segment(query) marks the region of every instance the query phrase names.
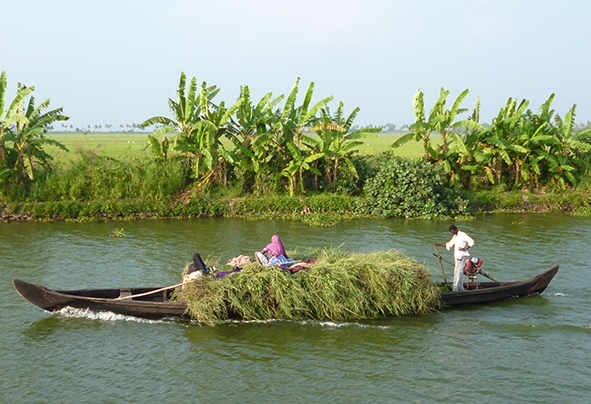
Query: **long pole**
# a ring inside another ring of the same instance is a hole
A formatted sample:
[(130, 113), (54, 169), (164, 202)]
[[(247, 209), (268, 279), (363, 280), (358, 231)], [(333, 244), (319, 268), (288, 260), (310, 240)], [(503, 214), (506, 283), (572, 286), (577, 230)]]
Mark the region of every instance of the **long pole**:
[(175, 288), (180, 286), (183, 285), (183, 282), (177, 284), (161, 288), (147, 292), (138, 294), (121, 297), (114, 299), (115, 300), (124, 300), (148, 295), (157, 293), (166, 290)]
[(438, 256), (441, 269), (443, 277), (445, 283), (447, 283), (446, 277), (444, 271), (442, 263), (442, 258), (438, 250), (438, 247), (436, 243), (434, 243), (435, 248)]

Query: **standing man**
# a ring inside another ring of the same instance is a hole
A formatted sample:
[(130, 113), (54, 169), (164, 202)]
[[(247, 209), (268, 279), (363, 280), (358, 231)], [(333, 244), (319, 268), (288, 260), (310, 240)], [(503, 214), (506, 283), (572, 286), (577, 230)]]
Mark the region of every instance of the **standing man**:
[(454, 271), (453, 292), (464, 290), (462, 278), (463, 278), (463, 271), (467, 260), (470, 255), (468, 249), (474, 246), (474, 240), (464, 232), (458, 230), (456, 226), (452, 224), (449, 226), (449, 230), (453, 235), (450, 241), (445, 244), (434, 243), (435, 245), (445, 247), (448, 251), (454, 246), (454, 254), (455, 264)]

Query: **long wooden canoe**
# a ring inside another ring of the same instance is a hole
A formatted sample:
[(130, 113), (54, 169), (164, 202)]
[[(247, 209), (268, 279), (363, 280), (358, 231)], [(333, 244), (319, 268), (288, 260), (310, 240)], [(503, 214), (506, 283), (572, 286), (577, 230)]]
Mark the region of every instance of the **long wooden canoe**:
[[(175, 318), (189, 318), (186, 302), (169, 302), (171, 289), (157, 291), (160, 287), (60, 290), (54, 290), (41, 285), (30, 283), (16, 279), (12, 282), (19, 294), (27, 301), (47, 311), (58, 311), (65, 307), (71, 307), (96, 311), (105, 311), (142, 318), (152, 319)], [(464, 284), (466, 291), (445, 293), (440, 296), (445, 306), (456, 306), (486, 303), (505, 300), (517, 297), (538, 295), (544, 291), (558, 270), (557, 266), (529, 280), (514, 282), (469, 282)], [(156, 293), (145, 294), (156, 290)]]
[(458, 292), (442, 293), (441, 298), (445, 305), (450, 306), (456, 306), (478, 304), (507, 300), (512, 298), (539, 295), (545, 290), (559, 269), (558, 265), (543, 273), (525, 281), (509, 282), (468, 282), (463, 284), (466, 290)]
[(129, 296), (142, 294), (163, 288), (154, 287), (126, 288), (89, 289), (58, 291), (43, 286), (16, 279), (12, 281), (15, 288), (24, 299), (37, 306), (48, 311), (58, 311), (65, 307), (88, 309), (92, 311), (105, 311), (142, 318), (153, 319), (188, 317), (186, 303), (169, 301), (171, 290), (162, 290), (158, 292), (134, 298)]

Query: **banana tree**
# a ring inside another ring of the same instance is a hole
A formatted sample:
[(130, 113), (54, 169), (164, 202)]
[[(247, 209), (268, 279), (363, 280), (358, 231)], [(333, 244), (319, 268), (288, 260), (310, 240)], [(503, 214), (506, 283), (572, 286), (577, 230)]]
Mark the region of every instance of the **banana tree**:
[[(192, 132), (196, 129), (198, 124), (201, 120), (202, 106), (202, 94), (197, 92), (197, 82), (195, 76), (192, 79), (187, 90), (186, 87), (186, 76), (184, 72), (181, 72), (177, 93), (177, 100), (168, 99), (169, 107), (173, 117), (156, 116), (148, 119), (141, 124), (143, 128), (154, 125), (160, 126), (149, 135), (157, 141), (155, 142), (149, 139), (151, 145), (154, 153), (160, 155), (165, 153), (162, 148), (169, 145), (166, 134), (175, 133), (171, 148), (176, 148), (179, 143), (184, 141), (192, 136)], [(216, 86), (205, 87), (206, 97), (210, 102), (218, 93), (219, 91)]]
[(340, 163), (344, 163), (344, 167), (356, 178), (359, 178), (357, 171), (350, 157), (357, 147), (363, 143), (359, 139), (370, 137), (375, 137), (377, 133), (382, 130), (378, 128), (364, 128), (351, 132), (351, 128), (360, 108), (356, 108), (346, 117), (344, 113), (344, 105), (341, 101), (333, 116), (331, 116), (328, 106), (322, 108), (320, 119), (316, 119), (316, 123), (310, 130), (315, 131), (318, 136), (319, 140), (314, 139), (310, 139), (307, 144), (317, 152), (323, 152), (326, 160), (326, 174), (330, 185), (337, 181), (339, 171)]
[[(419, 89), (415, 95), (413, 105), (413, 110), (415, 117), (415, 123), (409, 127), (413, 131), (404, 135), (395, 142), (391, 147), (398, 147), (406, 143), (411, 140), (422, 141), (426, 159), (434, 160), (440, 162), (445, 160), (449, 151), (448, 139), (450, 135), (458, 135), (457, 129), (462, 128), (483, 129), (480, 124), (469, 119), (459, 121), (455, 121), (458, 115), (468, 111), (464, 108), (459, 108), (462, 102), (469, 92), (467, 89), (458, 96), (449, 110), (445, 109), (446, 101), (449, 91), (441, 88), (439, 97), (430, 111), (427, 118), (424, 108), (423, 94)], [(431, 146), (430, 137), (433, 132), (438, 133), (442, 136), (442, 145), (436, 150)]]
[(255, 186), (258, 195), (263, 191), (263, 178), (268, 176), (267, 172), (273, 171), (267, 165), (275, 155), (274, 150), (268, 145), (272, 137), (270, 130), (276, 117), (272, 111), (285, 96), (281, 95), (273, 99), (271, 93), (267, 94), (254, 106), (250, 96), (249, 86), (242, 86), (240, 92), (240, 97), (244, 100), (236, 111), (235, 116), (232, 120), (233, 131), (227, 135), (234, 145), (234, 150), (229, 150), (227, 155), (228, 161), (232, 163), (244, 180), (246, 186), (246, 179), (254, 175)]
[[(444, 168), (451, 173), (449, 182), (453, 185), (461, 183), (467, 186), (471, 180), (473, 175), (484, 174), (491, 182), (495, 182), (491, 171), (486, 165), (487, 158), (489, 154), (486, 149), (486, 145), (483, 141), (486, 137), (486, 132), (480, 129), (474, 128), (469, 128), (463, 134), (455, 133), (450, 133), (450, 158), (444, 161)], [(480, 100), (478, 97), (473, 112), (469, 119), (474, 122), (479, 123), (480, 117)]]
[[(431, 119), (431, 113), (429, 119), (433, 121), (435, 131), (439, 133), (442, 137), (441, 154), (444, 155), (448, 153), (449, 149), (448, 139), (450, 135), (458, 135), (457, 129), (462, 128), (466, 128), (478, 130), (482, 130), (483, 128), (481, 124), (470, 119), (461, 120), (456, 122), (455, 121), (458, 115), (467, 112), (467, 108), (460, 108), (460, 105), (467, 95), (469, 91), (467, 89), (459, 95), (454, 102), (451, 109), (447, 110), (435, 110), (436, 115)], [(450, 93), (442, 88), (441, 91), (441, 95)], [(441, 105), (440, 106), (445, 107), (445, 99)]]
[(8, 169), (12, 169), (16, 174), (15, 188), (20, 187), (27, 177), (30, 181), (34, 179), (34, 165), (39, 164), (47, 170), (51, 169), (50, 161), (54, 158), (42, 149), (46, 145), (53, 145), (65, 151), (69, 150), (62, 144), (52, 139), (46, 138), (47, 127), (58, 121), (65, 121), (70, 118), (62, 114), (62, 108), (43, 112), (49, 105), (50, 99), (46, 100), (35, 108), (35, 98), (31, 96), (26, 107), (23, 95), (30, 93), (25, 86), (19, 84), (16, 98), (11, 105), (3, 122), (14, 122), (13, 126), (6, 132), (2, 134), (3, 150), (6, 142), (11, 142), (13, 146), (10, 151), (11, 157), (10, 161), (5, 157)]
[[(410, 132), (402, 136), (393, 143), (390, 147), (397, 148), (413, 140), (417, 142), (422, 142), (424, 154), (426, 159), (434, 152), (431, 146), (431, 140), (430, 136), (433, 129), (426, 119), (424, 104), (424, 94), (419, 88), (413, 98), (413, 113), (415, 117), (415, 123), (410, 126)], [(438, 99), (433, 108), (441, 109), (441, 103), (445, 101), (446, 94), (442, 100), (442, 96)]]
[(235, 145), (234, 158), (233, 164), (240, 167), (244, 177), (251, 174), (254, 178), (254, 188), (257, 195), (260, 195), (266, 191), (268, 186), (281, 175), (275, 174), (275, 170), (272, 164), (273, 160), (277, 158), (275, 148), (271, 146), (271, 133), (262, 133), (253, 138), (248, 149), (239, 143)]
[(591, 133), (591, 128), (574, 134), (576, 104), (573, 104), (571, 108), (565, 116), (564, 121), (556, 114), (555, 123), (557, 128), (558, 152), (565, 157), (574, 157), (577, 152), (587, 152), (591, 151), (591, 144), (584, 142), (584, 140), (588, 138)]
[(584, 141), (591, 133), (591, 128), (577, 133), (573, 133), (575, 122), (575, 117), (576, 103), (571, 108), (562, 120), (558, 114), (554, 118), (555, 124), (554, 141), (549, 148), (549, 156), (547, 159), (548, 173), (550, 177), (550, 181), (563, 189), (568, 182), (572, 184), (576, 183), (576, 170), (575, 166), (580, 163), (579, 155), (591, 152), (591, 144)]
[(161, 161), (163, 162), (168, 160), (169, 146), (169, 140), (165, 137), (161, 140), (152, 134), (148, 134), (148, 140), (149, 146), (151, 147), (152, 153), (156, 161)]
[(292, 157), (287, 166), (281, 171), (281, 175), (287, 178), (289, 182), (289, 195), (292, 196), (295, 194), (296, 184), (297, 186), (296, 174), (301, 173), (305, 170), (310, 171), (316, 175), (320, 175), (320, 172), (309, 164), (318, 159), (323, 157), (323, 153), (318, 153), (310, 155), (305, 155), (304, 152), (297, 148), (295, 144), (291, 142), (287, 144), (287, 149), (291, 152)]
[(238, 109), (244, 100), (240, 98), (227, 109), (224, 102), (217, 106), (211, 102), (211, 96), (217, 94), (217, 90), (213, 93), (204, 81), (198, 97), (199, 103), (193, 107), (201, 112), (200, 120), (193, 125), (189, 134), (180, 138), (174, 150), (181, 151), (192, 162), (193, 174), (198, 189), (210, 182), (213, 176), (217, 173), (218, 181), (225, 183), (226, 178), (224, 161), (228, 156), (221, 143), (221, 138), (233, 130), (229, 123), (232, 116)]
[(0, 75), (0, 179), (9, 176), (13, 168), (9, 167), (7, 156), (6, 142), (8, 136), (13, 136), (13, 132), (15, 124), (26, 124), (28, 121), (27, 117), (23, 115), (20, 107), (25, 97), (33, 91), (35, 87), (18, 86), (17, 93), (15, 97), (7, 109), (5, 111), (5, 99), (7, 83), (6, 74), (4, 70)]
[(515, 140), (519, 131), (519, 124), (525, 111), (529, 105), (529, 101), (524, 99), (518, 104), (515, 98), (510, 97), (507, 102), (504, 108), (500, 110), (496, 118), (494, 118), (491, 125), (482, 131), (482, 143), (484, 144), (483, 149), (487, 155), (487, 170), (494, 175), (491, 179), (491, 183), (500, 183), (503, 175), (506, 171), (503, 167), (512, 167), (515, 153), (527, 153), (527, 149), (523, 147)]
[[(295, 83), (291, 93), (287, 98), (283, 109), (278, 115), (278, 119), (273, 124), (272, 128), (276, 136), (277, 145), (280, 155), (284, 151), (284, 147), (290, 143), (300, 150), (304, 146), (302, 140), (310, 140), (304, 134), (314, 123), (313, 119), (321, 108), (327, 105), (333, 98), (332, 96), (326, 97), (310, 107), (314, 89), (314, 83), (311, 82), (305, 95), (304, 100), (301, 106), (295, 107), (296, 98), (300, 79), (298, 78)], [(299, 164), (298, 173), (298, 179), (300, 187), (300, 191), (304, 194), (303, 173), (303, 166)], [(289, 165), (290, 156), (286, 155), (286, 159)], [(289, 150), (292, 156), (293, 152)]]

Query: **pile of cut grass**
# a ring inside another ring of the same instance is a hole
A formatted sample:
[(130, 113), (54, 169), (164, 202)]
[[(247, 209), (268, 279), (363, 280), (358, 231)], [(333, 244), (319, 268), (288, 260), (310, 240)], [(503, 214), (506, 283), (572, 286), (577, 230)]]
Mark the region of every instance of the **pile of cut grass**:
[(286, 320), (319, 319), (337, 320), (366, 319), (388, 316), (399, 316), (412, 313), (423, 314), (437, 309), (440, 305), (438, 286), (432, 281), (428, 269), (395, 251), (381, 252), (366, 254), (348, 254), (340, 250), (323, 250), (309, 257), (317, 261), (314, 266), (293, 274), (274, 267), (263, 267), (255, 263), (246, 265), (242, 271), (218, 279), (205, 276), (185, 286), (181, 296), (188, 302), (190, 316), (201, 322), (215, 322), (232, 318), (247, 320), (281, 319)]

